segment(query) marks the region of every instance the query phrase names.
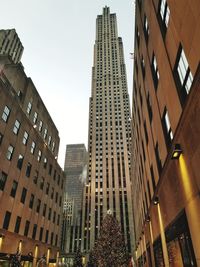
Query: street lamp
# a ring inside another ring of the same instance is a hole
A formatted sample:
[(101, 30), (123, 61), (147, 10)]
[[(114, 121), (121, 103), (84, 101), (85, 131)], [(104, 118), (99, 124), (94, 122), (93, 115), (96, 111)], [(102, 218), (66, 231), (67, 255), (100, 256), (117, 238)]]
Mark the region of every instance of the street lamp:
[(173, 150), (172, 154), (171, 159), (178, 159), (183, 152), (181, 148), (180, 144), (175, 144)]

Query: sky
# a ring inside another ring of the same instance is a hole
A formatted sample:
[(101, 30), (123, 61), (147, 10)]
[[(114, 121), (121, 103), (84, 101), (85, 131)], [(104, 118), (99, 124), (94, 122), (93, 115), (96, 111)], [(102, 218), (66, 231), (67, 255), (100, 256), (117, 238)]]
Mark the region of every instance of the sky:
[(132, 0), (36, 0), (0, 0), (1, 5), (0, 28), (5, 29), (15, 28), (24, 47), (24, 51), (21, 62), (24, 66), (26, 74), (32, 79), (59, 132), (60, 140), (60, 145), (58, 161), (62, 168), (64, 167), (65, 148), (67, 144), (85, 143), (87, 149), (88, 135), (89, 99), (91, 92), (91, 71), (93, 63), (93, 47), (95, 40), (95, 29), (96, 18), (98, 14), (102, 14), (102, 8), (106, 5), (110, 7), (110, 11), (117, 14), (118, 28), (118, 35), (123, 38), (125, 60), (127, 68), (127, 74), (130, 97), (132, 93), (132, 77), (133, 61), (130, 54), (133, 52), (134, 16), (134, 6)]

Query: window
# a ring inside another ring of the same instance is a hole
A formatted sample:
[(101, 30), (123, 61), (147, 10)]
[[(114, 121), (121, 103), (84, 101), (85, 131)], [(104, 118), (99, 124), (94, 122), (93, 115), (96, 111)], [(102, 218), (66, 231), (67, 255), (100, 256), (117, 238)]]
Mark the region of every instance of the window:
[(12, 212), (6, 211), (3, 224), (3, 229), (8, 230), (9, 225), (10, 221), (11, 213)]
[(49, 175), (53, 174), (52, 173), (52, 164), (50, 164), (49, 167)]
[(19, 154), (17, 163), (17, 167), (20, 171), (22, 169), (23, 161), (24, 158), (23, 155)]
[(13, 129), (14, 134), (16, 134), (17, 135), (19, 131), (20, 127), (20, 122), (17, 120), (16, 119)]
[(22, 142), (24, 145), (27, 145), (28, 139), (29, 136), (27, 132), (25, 130)]
[(151, 124), (152, 121), (153, 114), (152, 111), (152, 106), (149, 92), (148, 91), (147, 98), (147, 103), (149, 118)]
[(47, 182), (46, 191), (47, 196), (49, 193), (50, 184), (48, 183)]
[(5, 106), (4, 109), (2, 116), (3, 121), (6, 122), (8, 121), (10, 113), (10, 108), (7, 106)]
[(160, 174), (162, 169), (162, 165), (160, 157), (158, 143), (156, 143), (155, 152), (157, 165), (159, 174)]
[(26, 220), (24, 234), (24, 236), (28, 236), (29, 229), (30, 223), (30, 221)]
[(21, 221), (21, 217), (17, 216), (16, 221), (14, 232), (17, 233), (19, 233), (20, 225)]
[(12, 196), (14, 198), (15, 197), (18, 185), (18, 183), (15, 179), (13, 182), (13, 184), (11, 190), (10, 196)]
[(21, 203), (23, 203), (24, 205), (25, 201), (27, 192), (27, 189), (25, 188), (22, 189), (21, 200), (20, 199)]
[(32, 165), (28, 162), (26, 170), (26, 176), (29, 177), (30, 177)]
[(146, 15), (144, 18), (144, 33), (146, 41), (148, 42), (149, 34), (150, 30), (149, 32), (149, 26), (148, 21)]
[(40, 189), (43, 190), (44, 186), (44, 177), (42, 177), (40, 183)]
[(43, 211), (43, 215), (45, 218), (46, 214), (47, 204), (44, 204)]
[(166, 28), (168, 27), (170, 15), (170, 11), (169, 7), (167, 3), (167, 0), (161, 0), (160, 2), (160, 6), (159, 10), (162, 22)]
[(48, 140), (48, 144), (50, 147), (52, 139), (52, 138), (53, 137), (49, 136)]
[(46, 230), (45, 242), (47, 245), (48, 242), (49, 230)]
[(30, 199), (29, 204), (29, 208), (33, 209), (31, 208), (33, 208), (34, 200), (34, 195), (32, 193)]
[(43, 125), (43, 121), (40, 120), (39, 125), (39, 132), (43, 131), (42, 130)]
[(0, 181), (0, 190), (2, 190), (3, 192), (7, 179), (7, 174), (3, 172), (1, 172)]
[(160, 77), (159, 74), (157, 63), (155, 55), (153, 53), (152, 62), (152, 67), (151, 65), (152, 70), (152, 74), (154, 83), (155, 89), (157, 89), (159, 78)]
[(38, 152), (38, 157), (37, 158), (38, 162), (40, 162), (42, 155), (42, 153), (40, 149)]
[(48, 219), (49, 220), (51, 220), (51, 208), (49, 208)]
[(11, 145), (10, 144), (7, 151), (6, 158), (10, 161), (11, 161), (14, 151), (14, 147)]
[(182, 102), (184, 102), (184, 101), (189, 93), (192, 85), (193, 80), (193, 76), (190, 70), (188, 62), (184, 51), (181, 45), (180, 46), (177, 54), (177, 58), (174, 71), (175, 73), (175, 81), (177, 84), (177, 86), (179, 89)]
[(35, 224), (34, 223), (32, 235), (32, 239), (35, 239), (36, 237), (37, 229), (37, 225)]
[(42, 241), (43, 235), (43, 230), (44, 230), (42, 226), (40, 229), (39, 240)]
[(42, 200), (38, 199), (36, 208), (36, 212), (39, 213), (41, 204), (41, 201)]
[(33, 181), (36, 185), (38, 180), (39, 174), (39, 173), (36, 169), (35, 171), (35, 174), (33, 178)]
[(38, 113), (36, 112), (34, 112), (33, 121), (34, 124), (36, 124), (38, 116)]
[(3, 138), (3, 134), (1, 132), (0, 134), (0, 145), (1, 145)]
[(173, 133), (171, 127), (170, 121), (169, 119), (169, 115), (167, 109), (165, 108), (163, 115), (162, 121), (163, 125), (164, 134), (165, 136), (166, 144), (168, 147), (171, 143), (173, 139)]
[(33, 154), (34, 154), (36, 146), (36, 144), (33, 140), (32, 142), (30, 151), (32, 155)]
[(46, 170), (47, 164), (47, 158), (45, 156), (44, 161), (44, 165), (43, 165)]
[(32, 107), (32, 103), (30, 101), (27, 106), (27, 114), (30, 114), (31, 112)]
[(46, 140), (48, 131), (45, 127), (43, 138), (44, 136), (45, 141)]

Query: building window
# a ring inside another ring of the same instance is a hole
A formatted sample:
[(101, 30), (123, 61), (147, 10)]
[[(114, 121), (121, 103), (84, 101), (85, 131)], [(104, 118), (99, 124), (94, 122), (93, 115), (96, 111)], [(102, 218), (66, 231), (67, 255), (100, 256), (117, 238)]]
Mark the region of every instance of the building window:
[(30, 101), (27, 106), (27, 114), (30, 114), (31, 112), (32, 107), (32, 103)]
[(22, 142), (24, 145), (27, 145), (28, 139), (29, 136), (27, 132), (25, 130)]
[(156, 143), (155, 151), (157, 166), (159, 174), (161, 173), (162, 167), (162, 163), (161, 162), (159, 150), (158, 143)]
[(42, 177), (40, 183), (40, 189), (43, 190), (44, 186), (44, 177)]
[(2, 116), (3, 121), (6, 122), (8, 121), (10, 113), (10, 108), (7, 106), (5, 106), (4, 109)]
[(148, 91), (147, 98), (147, 105), (149, 117), (150, 123), (152, 122), (153, 113), (152, 112), (152, 107), (151, 100), (149, 92)]
[(39, 213), (41, 204), (41, 201), (42, 200), (38, 199), (36, 208), (36, 212)]
[(0, 190), (4, 191), (2, 190), (4, 190), (7, 179), (7, 174), (3, 172), (1, 172), (0, 181)]
[(16, 120), (13, 128), (13, 132), (17, 135), (19, 131), (20, 127), (20, 122), (17, 120)]
[(48, 219), (49, 220), (51, 220), (51, 208), (49, 208)]
[(21, 217), (17, 216), (16, 221), (14, 232), (16, 233), (20, 233), (19, 232), (21, 221)]
[(47, 158), (45, 156), (44, 161), (43, 167), (46, 169), (47, 165)]
[(170, 121), (169, 119), (169, 115), (167, 109), (165, 108), (162, 119), (163, 128), (166, 142), (167, 147), (169, 147), (173, 139), (173, 133), (171, 127)]
[(20, 199), (21, 203), (23, 203), (24, 204), (26, 199), (27, 189), (25, 188), (22, 189), (21, 200)]
[(38, 116), (38, 114), (39, 113), (35, 112), (33, 118), (33, 123), (36, 124)]
[(180, 46), (177, 55), (177, 57), (174, 71), (175, 77), (175, 81), (177, 84), (178, 89), (179, 87), (180, 96), (183, 103), (190, 91), (192, 84), (193, 80), (193, 76), (190, 70), (190, 68), (184, 51), (181, 45)]
[(10, 196), (12, 196), (14, 198), (15, 197), (18, 185), (18, 183), (15, 179), (13, 182), (13, 184), (11, 189)]
[(9, 145), (6, 155), (6, 158), (10, 161), (11, 161), (14, 151), (14, 147), (11, 145)]
[(39, 126), (39, 132), (41, 132), (42, 131), (43, 123), (40, 119)]
[(36, 146), (36, 144), (33, 140), (32, 142), (30, 151), (32, 155), (33, 154), (34, 154)]
[(46, 215), (47, 204), (44, 204), (43, 211), (43, 217), (47, 216)]
[(148, 21), (146, 15), (144, 18), (144, 33), (146, 41), (148, 42), (149, 34), (150, 30), (149, 32), (149, 26)]
[(28, 162), (26, 170), (26, 176), (29, 177), (30, 177), (32, 165)]
[(44, 230), (42, 226), (40, 229), (39, 240), (42, 241), (43, 235), (43, 230)]
[(3, 138), (3, 134), (1, 132), (0, 134), (0, 145), (1, 145)]
[(32, 193), (30, 199), (29, 204), (29, 208), (33, 209), (31, 208), (33, 208), (34, 200), (34, 195)]
[(28, 236), (29, 229), (30, 223), (30, 221), (26, 220), (24, 232), (24, 236)]
[(38, 180), (39, 174), (39, 173), (36, 169), (35, 171), (35, 174), (33, 178), (33, 181), (36, 185)]
[(45, 127), (43, 138), (44, 136), (44, 140), (46, 140), (48, 131)]
[(157, 61), (155, 56), (153, 53), (152, 61), (152, 65), (151, 65), (153, 80), (156, 91), (157, 90), (159, 78), (160, 77), (159, 74), (157, 63)]
[(36, 237), (37, 229), (37, 225), (35, 224), (34, 223), (32, 235), (32, 239), (35, 239)]
[(45, 242), (47, 245), (48, 242), (49, 230), (46, 230)]
[(167, 3), (167, 0), (161, 0), (160, 3), (160, 5), (159, 10), (162, 22), (166, 29), (168, 27), (170, 15), (170, 11), (169, 7)]
[(7, 211), (6, 211), (3, 224), (3, 229), (8, 230), (11, 216), (11, 212)]
[(24, 158), (23, 155), (19, 154), (17, 163), (17, 167), (20, 171), (22, 169), (23, 161)]
[(38, 154), (37, 161), (40, 162), (42, 155), (41, 149), (40, 151), (39, 149)]

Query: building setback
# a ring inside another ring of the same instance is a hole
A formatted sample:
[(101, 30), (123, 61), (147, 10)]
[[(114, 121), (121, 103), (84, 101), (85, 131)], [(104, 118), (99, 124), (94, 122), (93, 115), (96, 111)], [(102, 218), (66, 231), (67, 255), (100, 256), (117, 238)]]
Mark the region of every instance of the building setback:
[(71, 253), (71, 254), (76, 252), (77, 248), (80, 248), (81, 238), (81, 217), (83, 198), (83, 190), (85, 183), (86, 176), (87, 158), (87, 152), (84, 144), (71, 144), (66, 146), (65, 164), (64, 169), (66, 177), (65, 183), (65, 187), (63, 209), (62, 237), (61, 248), (62, 252), (66, 254), (67, 253)]
[(21, 59), (23, 52), (24, 48), (17, 34), (15, 29), (10, 29), (6, 30), (0, 30), (0, 55), (9, 55), (13, 62), (15, 63), (19, 63)]
[(6, 260), (8, 256), (16, 253), (18, 248), (22, 254), (21, 261), (33, 261), (33, 267), (36, 267), (36, 261), (45, 254), (48, 262), (55, 262), (58, 255), (60, 240), (60, 228), (62, 212), (62, 198), (64, 182), (64, 177), (63, 172), (57, 162), (57, 158), (59, 146), (59, 136), (58, 131), (49, 114), (31, 79), (26, 76), (22, 64), (15, 64), (6, 56), (0, 56), (0, 253), (0, 266), (2, 260)]
[(98, 236), (102, 221), (109, 209), (120, 223), (122, 231), (124, 234), (126, 243), (130, 253), (132, 249), (133, 233), (133, 221), (130, 176), (130, 153), (129, 151), (131, 143), (130, 116), (130, 110), (129, 97), (127, 89), (126, 73), (124, 60), (122, 39), (118, 37), (117, 28), (116, 14), (110, 14), (109, 7), (104, 7), (102, 15), (97, 15), (96, 26), (96, 39), (94, 47), (94, 64), (92, 70), (92, 91), (90, 99), (89, 116), (89, 131), (88, 152), (89, 156), (87, 185), (85, 189), (83, 214), (82, 237), (82, 250), (88, 252), (92, 249), (94, 243)]
[(200, 4), (199, 0), (190, 1), (184, 0), (180, 1), (154, 0), (147, 1), (137, 0), (136, 5), (135, 34), (134, 69), (133, 103), (132, 116), (133, 141), (132, 156), (132, 174), (135, 232), (136, 232), (135, 247), (136, 258), (139, 266), (200, 266), (200, 240), (199, 236), (200, 220), (200, 201), (199, 197), (200, 183), (199, 171), (200, 159), (200, 141), (199, 137), (200, 127), (199, 121), (200, 115), (200, 70), (199, 66), (200, 54), (199, 46), (200, 38), (199, 24), (200, 14)]

